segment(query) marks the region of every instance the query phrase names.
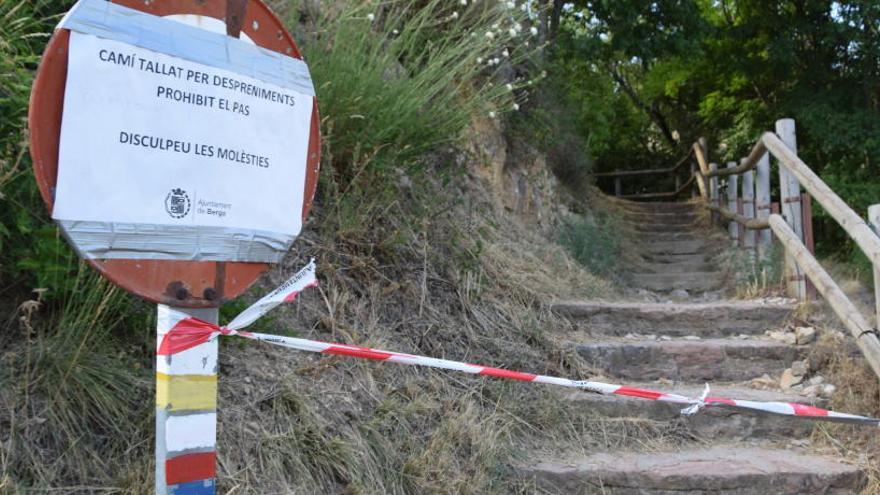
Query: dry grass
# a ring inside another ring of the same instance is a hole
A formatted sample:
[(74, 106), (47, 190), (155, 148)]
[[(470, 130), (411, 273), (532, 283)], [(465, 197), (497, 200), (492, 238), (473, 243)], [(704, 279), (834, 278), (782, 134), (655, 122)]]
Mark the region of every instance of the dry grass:
[(0, 346), (0, 476), (3, 492), (18, 493), (28, 487), (52, 488), (65, 493), (122, 492), (129, 486), (139, 487), (129, 492), (140, 493), (152, 477), (152, 467), (146, 461), (149, 444), (142, 432), (152, 429), (148, 414), (152, 405), (144, 348), (131, 346), (146, 343), (122, 339), (114, 329), (124, 326), (125, 312), (131, 308), (124, 294), (83, 264), (74, 279), (74, 295), (53, 312), (44, 312), (39, 297), (19, 306), (18, 328), (5, 328)]
[[(511, 470), (526, 449), (582, 449), (641, 444), (652, 439), (674, 437), (668, 425), (601, 420), (567, 406), (557, 391), (531, 385), (379, 363), (302, 354), (268, 346), (225, 339), (221, 347), (218, 481), (220, 493), (503, 493), (520, 488)], [(309, 256), (318, 257), (321, 286), (275, 314), (275, 325), (264, 330), (436, 356), (533, 372), (585, 378), (590, 374), (573, 351), (558, 344), (551, 332), (571, 325), (550, 313), (547, 303), (557, 298), (607, 296), (613, 290), (611, 284), (586, 272), (549, 238), (496, 211), (484, 183), (462, 176), (444, 193), (428, 182), (417, 191), (403, 191), (388, 215), (376, 220), (363, 236), (341, 236), (309, 226), (298, 244), (302, 248), (266, 277), (253, 297), (285, 278)], [(125, 387), (98, 386), (99, 396), (65, 385), (64, 405), (45, 407), (54, 395), (43, 366), (29, 373), (17, 364), (27, 355), (20, 346), (4, 347), (5, 383), (43, 383), (45, 388), (8, 386), (2, 392), (3, 415), (0, 419), (0, 480), (4, 491), (16, 493), (28, 487), (61, 489), (69, 493), (145, 493), (152, 488), (152, 403), (149, 380), (125, 365), (126, 343), (112, 338), (90, 349), (87, 356)], [(91, 342), (85, 334), (55, 334), (41, 339), (46, 346), (64, 345), (72, 353)], [(73, 430), (54, 430), (55, 426), (67, 424), (75, 412), (87, 412)], [(64, 418), (50, 417), (43, 428), (35, 424), (46, 410)], [(89, 419), (108, 413), (102, 408), (116, 408), (103, 425)], [(79, 377), (90, 377), (91, 361), (77, 367)], [(46, 329), (69, 328), (81, 320), (65, 324), (43, 322)], [(472, 203), (461, 205), (458, 194), (465, 194)], [(101, 307), (102, 302), (89, 300), (84, 307)], [(113, 290), (89, 294), (117, 297)], [(390, 243), (390, 232), (404, 241)], [(31, 429), (17, 436), (23, 422)], [(26, 408), (22, 401), (45, 406)], [(82, 329), (94, 328), (82, 320)], [(325, 214), (318, 208), (313, 219)], [(87, 316), (87, 311), (66, 314)]]
[[(526, 450), (586, 450), (623, 446), (634, 448), (682, 437), (682, 432), (667, 424), (601, 419), (568, 406), (558, 390), (446, 372), (293, 353), (262, 345), (248, 345), (221, 354), (221, 386), (220, 488), (243, 493), (500, 493), (523, 489), (511, 471)], [(571, 325), (548, 312), (548, 302), (557, 298), (608, 296), (612, 285), (584, 271), (550, 240), (496, 211), (482, 182), (464, 178), (457, 184), (474, 203), (461, 206), (453, 195), (440, 197), (435, 209), (444, 212), (420, 223), (408, 221), (407, 202), (377, 223), (371, 233), (394, 232), (415, 240), (392, 251), (380, 251), (381, 239), (329, 238), (310, 231), (302, 241), (307, 248), (293, 255), (269, 279), (279, 281), (311, 255), (318, 256), (322, 286), (280, 311), (279, 324), (309, 338), (384, 348), (553, 375), (586, 377), (590, 374), (573, 351), (557, 343), (551, 331)]]
[[(802, 306), (801, 318), (817, 325), (820, 330), (820, 338), (811, 350), (809, 357), (810, 367), (825, 377), (827, 382), (835, 385), (837, 389), (829, 406), (833, 410), (880, 418), (880, 381), (863, 357), (853, 338), (827, 303), (810, 307)], [(835, 453), (864, 468), (868, 475), (869, 483), (862, 493), (867, 495), (880, 492), (880, 442), (875, 429), (862, 426), (827, 423), (817, 423), (813, 437), (813, 443), (817, 448)], [(821, 262), (850, 299), (869, 321), (874, 321), (873, 298), (868, 288), (844, 266), (831, 260), (826, 259)]]
[[(825, 328), (821, 338), (814, 347), (809, 357), (812, 367), (818, 368), (827, 381), (837, 386), (837, 390), (830, 404), (833, 410), (875, 417), (880, 417), (880, 384), (877, 377), (864, 360), (850, 337), (838, 331)], [(873, 494), (880, 492), (880, 459), (877, 455), (880, 450), (880, 441), (876, 434), (876, 429), (863, 426), (826, 423), (817, 423), (813, 436), (814, 445), (823, 450), (831, 451), (865, 468), (869, 478), (869, 484), (862, 493)]]

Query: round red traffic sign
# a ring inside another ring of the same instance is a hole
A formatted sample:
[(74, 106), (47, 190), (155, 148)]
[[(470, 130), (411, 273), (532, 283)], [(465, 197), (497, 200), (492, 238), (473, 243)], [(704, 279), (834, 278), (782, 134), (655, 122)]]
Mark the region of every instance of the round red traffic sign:
[[(270, 266), (262, 262), (135, 259), (91, 259), (87, 261), (112, 282), (137, 295), (153, 302), (185, 307), (214, 307), (241, 294)], [(58, 29), (51, 38), (45, 51), (33, 85), (29, 115), (30, 144), (34, 173), (45, 204), (51, 212), (54, 206), (58, 173), (60, 137), (67, 76), (70, 29)], [(294, 41), (280, 21), (262, 0), (147, 0), (112, 0), (113, 3), (161, 17), (173, 16), (192, 25), (215, 28), (221, 22), (227, 34), (249, 40), (260, 47), (298, 59), (301, 55)], [(320, 140), (317, 101), (313, 100), (307, 156), (301, 216), (305, 218), (311, 206), (317, 182), (320, 159)]]

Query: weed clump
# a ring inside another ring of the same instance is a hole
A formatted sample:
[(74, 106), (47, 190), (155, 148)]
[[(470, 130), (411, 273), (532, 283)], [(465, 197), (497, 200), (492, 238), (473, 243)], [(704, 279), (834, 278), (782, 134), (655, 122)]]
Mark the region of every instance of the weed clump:
[[(152, 402), (149, 373), (152, 342), (145, 338), (151, 326), (131, 311), (132, 299), (82, 263), (71, 281), (71, 295), (52, 308), (38, 295), (20, 307), (19, 329), (8, 328), (3, 331), (0, 383), (0, 466), (5, 475), (15, 475), (9, 481), (9, 488), (36, 486), (62, 488), (73, 479), (85, 484), (99, 480), (113, 480), (123, 483), (124, 478), (139, 478), (141, 484), (150, 474), (148, 463), (134, 463), (150, 455), (149, 445), (136, 440), (152, 427), (148, 420)], [(120, 335), (119, 330), (129, 325), (146, 330), (131, 336)]]
[(579, 262), (591, 272), (600, 275), (610, 275), (616, 270), (620, 252), (620, 240), (617, 234), (618, 230), (611, 221), (604, 222), (592, 221), (582, 217), (576, 217), (565, 221), (560, 230), (559, 239), (560, 244), (567, 248), (573, 258)]

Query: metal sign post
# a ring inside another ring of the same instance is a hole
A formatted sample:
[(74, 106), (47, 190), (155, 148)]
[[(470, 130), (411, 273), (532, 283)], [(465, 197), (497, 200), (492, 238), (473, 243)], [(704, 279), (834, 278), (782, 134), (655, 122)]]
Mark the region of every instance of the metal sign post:
[(29, 123), (34, 172), (44, 202), (67, 239), (87, 262), (115, 284), (158, 305), (156, 380), (156, 494), (214, 494), (217, 386), (217, 340), (206, 342), (171, 357), (157, 346), (182, 312), (216, 324), (219, 305), (241, 294), (272, 264), (280, 261), (298, 235), (313, 200), (320, 161), (319, 115), (311, 77), (291, 36), (262, 0), (80, 0), (63, 19), (47, 45), (32, 90)]

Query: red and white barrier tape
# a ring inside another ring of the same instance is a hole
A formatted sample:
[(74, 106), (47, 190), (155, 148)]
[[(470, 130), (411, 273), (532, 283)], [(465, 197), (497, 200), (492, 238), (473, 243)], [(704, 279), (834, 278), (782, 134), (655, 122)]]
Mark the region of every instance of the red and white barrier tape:
[(672, 403), (687, 406), (681, 412), (686, 415), (693, 415), (703, 408), (721, 407), (830, 421), (866, 424), (880, 427), (880, 420), (868, 417), (837, 412), (797, 403), (752, 401), (710, 397), (708, 384), (701, 397), (693, 398), (675, 394), (599, 382), (576, 380), (527, 373), (448, 360), (361, 347), (245, 331), (240, 331), (281, 303), (291, 301), (303, 290), (317, 285), (314, 260), (307, 266), (278, 288), (252, 305), (223, 327), (183, 315), (178, 323), (166, 334), (157, 351), (158, 355), (172, 355), (186, 350), (221, 335), (233, 335), (308, 352), (355, 357), (395, 363), (430, 367), (521, 381), (547, 384), (579, 389), (606, 395), (618, 395)]

